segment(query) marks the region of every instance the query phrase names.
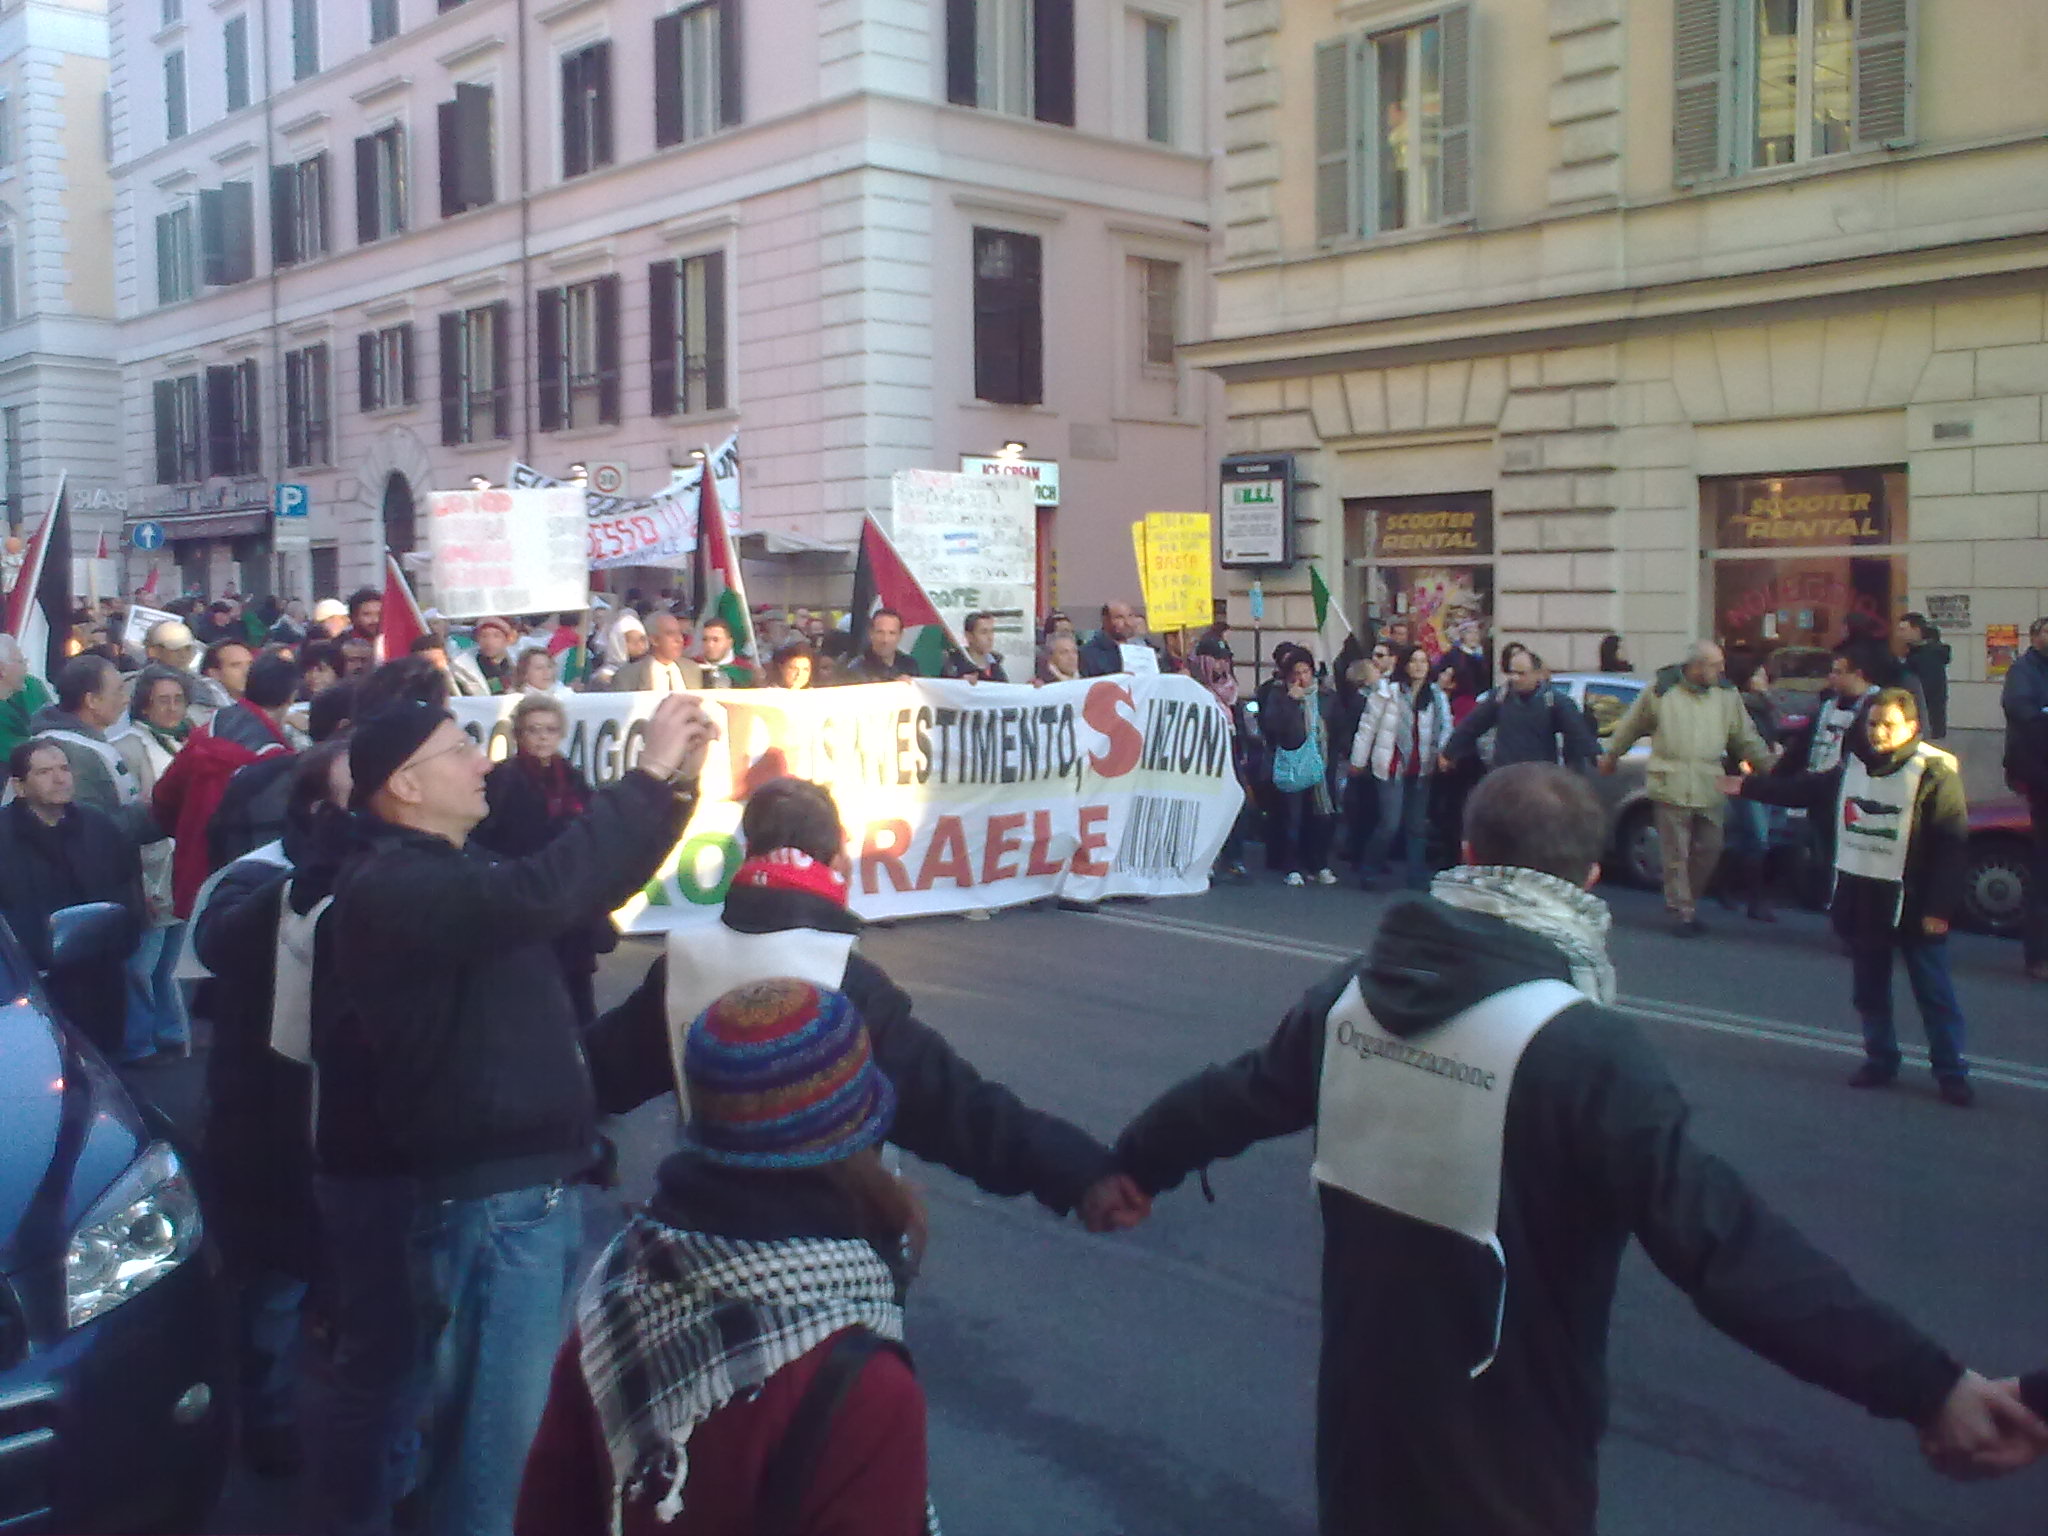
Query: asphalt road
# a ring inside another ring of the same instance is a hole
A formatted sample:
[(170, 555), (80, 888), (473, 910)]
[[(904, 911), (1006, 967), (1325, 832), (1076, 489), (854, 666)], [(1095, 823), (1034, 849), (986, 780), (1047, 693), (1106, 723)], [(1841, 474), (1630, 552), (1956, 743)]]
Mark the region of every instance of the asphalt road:
[[(1025, 1202), (991, 1200), (944, 1171), (913, 1166), (933, 1205), (933, 1244), (911, 1304), (911, 1337), (931, 1404), (933, 1491), (951, 1536), (1309, 1536), (1318, 1249), (1306, 1136), (1262, 1146), (1214, 1172), (1215, 1205), (1192, 1185), (1164, 1198), (1141, 1231), (1097, 1239)], [(1941, 1106), (1922, 1070), (1888, 1094), (1851, 1093), (1842, 1084), (1858, 1057), (1845, 968), (1818, 918), (1798, 912), (1771, 929), (1724, 917), (1704, 941), (1666, 936), (1655, 897), (1618, 892), (1615, 953), (1622, 984), (1697, 1110), (1697, 1133), (1861, 1279), (1988, 1373), (2006, 1374), (2048, 1362), (2048, 992), (2021, 979), (2015, 946), (1964, 936), (1954, 946), (1982, 1097), (1970, 1113)], [(1030, 909), (978, 923), (939, 919), (872, 931), (862, 944), (981, 1070), (1106, 1136), (1177, 1077), (1259, 1042), (1302, 986), (1367, 940), (1386, 898), (1264, 884), (1081, 914)], [(1783, 1375), (1712, 1331), (1640, 1255), (1630, 1257), (1618, 1299), (1610, 1357), (1614, 1411), (1603, 1463), (1604, 1533), (1652, 1536), (2042, 1536), (2048, 1464), (2000, 1483), (1956, 1486), (1925, 1470), (1909, 1433)], [(224, 1533), (292, 1530), (288, 1491), (239, 1480), (213, 1529)], [(621, 1127), (629, 1194), (640, 1194), (674, 1124), (658, 1103)], [(633, 943), (609, 963), (606, 990), (624, 991), (649, 951)]]

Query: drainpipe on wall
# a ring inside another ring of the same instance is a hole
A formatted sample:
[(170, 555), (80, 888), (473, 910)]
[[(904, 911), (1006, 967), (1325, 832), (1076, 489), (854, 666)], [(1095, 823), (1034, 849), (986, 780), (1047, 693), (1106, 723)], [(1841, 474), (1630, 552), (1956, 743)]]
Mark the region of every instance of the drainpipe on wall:
[[(273, 506), (276, 486), (282, 481), (287, 405), (282, 367), (281, 322), (281, 279), (276, 262), (275, 224), (277, 215), (274, 204), (276, 151), (275, 138), (271, 15), (273, 0), (266, 0), (260, 8), (262, 31), (264, 126), (264, 202), (269, 211), (273, 234), (268, 276), (269, 318), (269, 372), (272, 380), (273, 426), (265, 458), (272, 466)], [(282, 594), (287, 588), (284, 553), (274, 544), (274, 518), (270, 525), (272, 544), (270, 554), (273, 594)], [(251, 238), (260, 245), (256, 231), (252, 227)]]
[(531, 224), (530, 139), (529, 115), (524, 109), (529, 80), (529, 33), (528, 0), (518, 0), (516, 66), (518, 74), (519, 253), (518, 276), (522, 368), (519, 387), (521, 460), (533, 463), (534, 392), (537, 362), (529, 279)]

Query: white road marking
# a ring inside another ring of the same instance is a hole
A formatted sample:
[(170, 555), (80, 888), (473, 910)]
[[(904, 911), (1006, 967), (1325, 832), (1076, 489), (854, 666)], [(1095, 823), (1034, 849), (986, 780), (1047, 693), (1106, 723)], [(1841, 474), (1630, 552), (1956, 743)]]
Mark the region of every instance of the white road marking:
[[(1864, 1055), (1860, 1038), (1846, 1032), (1625, 993), (1616, 1001), (1627, 1011), (1650, 1020), (1729, 1035), (1855, 1057)], [(1146, 930), (1223, 943), (1330, 964), (1343, 963), (1362, 951), (1189, 919), (1102, 911), (1093, 914), (1097, 920)], [(2048, 1066), (1972, 1055), (1968, 1060), (1973, 1077), (1990, 1082), (2048, 1092)], [(1907, 1066), (1927, 1067), (1925, 1048), (1901, 1044)]]

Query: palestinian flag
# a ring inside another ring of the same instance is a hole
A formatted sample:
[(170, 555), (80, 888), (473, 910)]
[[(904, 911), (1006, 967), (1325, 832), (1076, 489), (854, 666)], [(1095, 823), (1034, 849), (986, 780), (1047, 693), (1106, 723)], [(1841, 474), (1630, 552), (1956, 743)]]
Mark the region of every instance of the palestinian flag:
[(18, 640), (30, 673), (48, 682), (67, 658), (73, 608), (70, 522), (64, 481), (61, 477), (50, 510), (24, 552), (22, 562), (5, 600), (3, 631)]
[(912, 659), (924, 677), (940, 677), (946, 656), (959, 647), (934, 604), (871, 515), (864, 521), (855, 575), (852, 614), (855, 642), (865, 651), (867, 624), (875, 609), (890, 608), (901, 616), (904, 628), (899, 653)]
[(1334, 670), (1337, 659), (1346, 640), (1351, 637), (1352, 631), (1340, 604), (1336, 602), (1324, 581), (1319, 567), (1311, 564), (1310, 571), (1311, 591), (1323, 662)]
[(751, 668), (755, 662), (754, 638), (737, 548), (717, 493), (715, 477), (707, 472), (701, 479), (698, 538), (700, 608), (698, 618), (699, 630), (708, 620), (719, 619), (727, 624), (734, 638), (734, 658)]
[(400, 660), (406, 657), (414, 640), (428, 632), (428, 627), (396, 556), (387, 551), (379, 646), (384, 660)]

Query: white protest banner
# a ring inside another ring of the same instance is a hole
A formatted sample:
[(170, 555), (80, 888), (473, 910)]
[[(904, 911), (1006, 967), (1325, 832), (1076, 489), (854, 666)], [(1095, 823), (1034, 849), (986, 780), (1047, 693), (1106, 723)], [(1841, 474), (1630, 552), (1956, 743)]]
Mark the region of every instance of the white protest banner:
[(128, 610), (122, 638), (123, 645), (140, 651), (143, 647), (148, 630), (160, 622), (183, 622), (176, 614), (134, 603)]
[(1029, 484), (1023, 480), (928, 470), (897, 470), (892, 479), (891, 541), (954, 635), (965, 638), (964, 618), (969, 612), (987, 611), (995, 618), (997, 649), (1009, 678), (1016, 683), (1029, 682), (1036, 668), (1036, 514)]
[[(874, 918), (1000, 907), (1047, 897), (1198, 894), (1243, 800), (1232, 766), (1229, 719), (1207, 690), (1184, 676), (1085, 680), (1039, 687), (927, 680), (816, 690), (720, 690), (699, 696), (724, 732), (702, 774), (699, 802), (681, 838), (646, 890), (616, 914), (626, 931), (650, 932), (714, 920), (742, 856), (737, 834), (745, 793), (778, 776), (808, 777), (832, 789), (846, 830), (853, 911)], [(567, 697), (565, 755), (597, 785), (615, 782), (636, 762), (655, 694), (588, 694)], [(456, 717), (496, 758), (508, 754), (514, 697), (455, 700)]]
[(742, 528), (740, 465), (736, 433), (727, 438), (709, 457), (708, 464), (714, 487), (718, 505), (724, 514), (728, 530), (736, 536)]
[[(653, 497), (641, 499), (599, 494), (585, 489), (589, 569), (605, 569), (630, 565), (677, 565), (695, 549), (697, 539), (698, 493), (703, 466), (694, 464), (686, 470), (675, 471), (671, 485)], [(514, 489), (565, 488), (567, 484), (516, 461), (510, 467), (508, 482)]]
[(496, 614), (573, 611), (589, 604), (585, 497), (580, 486), (431, 493), (426, 509), (436, 608), (452, 619)]

